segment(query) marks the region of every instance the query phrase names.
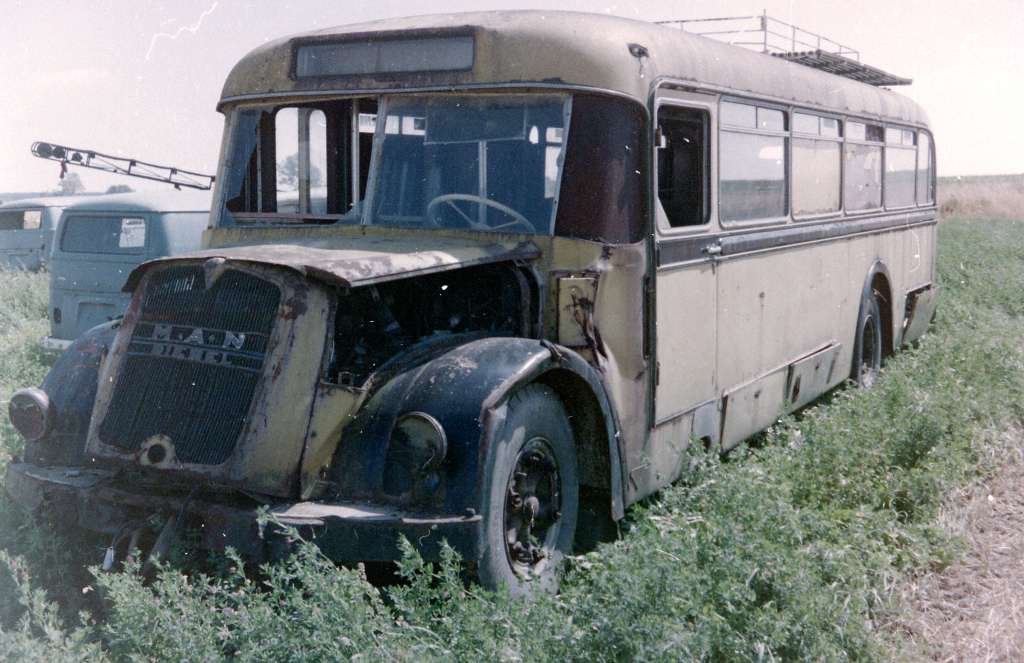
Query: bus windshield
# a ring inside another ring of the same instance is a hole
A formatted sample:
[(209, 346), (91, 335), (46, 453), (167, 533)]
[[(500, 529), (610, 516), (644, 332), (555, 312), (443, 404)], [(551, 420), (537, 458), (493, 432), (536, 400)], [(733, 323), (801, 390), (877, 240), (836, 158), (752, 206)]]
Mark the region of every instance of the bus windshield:
[(235, 113), (223, 178), (225, 209), (231, 223), (360, 223), (374, 226), (454, 229), (552, 235), (571, 110), (569, 94), (435, 94), (385, 96), (375, 99), (342, 100), (331, 103), (242, 109)]
[(568, 113), (567, 97), (559, 95), (448, 95), (395, 97), (385, 100), (376, 129), (375, 150), (365, 223), (382, 226), (414, 226), (541, 234), (552, 233)]

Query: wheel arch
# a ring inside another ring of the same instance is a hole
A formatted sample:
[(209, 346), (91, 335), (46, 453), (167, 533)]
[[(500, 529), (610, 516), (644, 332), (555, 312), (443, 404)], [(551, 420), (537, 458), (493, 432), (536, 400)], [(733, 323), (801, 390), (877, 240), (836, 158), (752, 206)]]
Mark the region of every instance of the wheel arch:
[[(624, 516), (624, 489), (617, 419), (598, 372), (574, 351), (544, 340), (499, 337), (476, 340), (444, 350), (423, 361), (416, 361), (400, 369), (370, 395), (366, 403), (342, 432), (329, 476), (341, 497), (371, 497), (378, 492), (385, 465), (388, 441), (398, 416), (415, 410), (433, 416), (447, 433), (448, 460), (445, 464), (443, 507), (451, 513), (480, 508), (486, 464), (494, 441), (500, 434), (512, 395), (527, 385), (540, 382), (556, 392), (569, 418), (579, 456), (599, 449), (607, 463), (608, 477), (602, 481), (610, 494), (608, 509), (615, 520)], [(586, 481), (598, 480), (589, 468)]]
[[(892, 278), (889, 270), (885, 263), (880, 260), (876, 260), (869, 270), (863, 286), (861, 302), (872, 296), (877, 292), (880, 297), (880, 308), (883, 336), (882, 351), (883, 357), (889, 357), (895, 352), (897, 335), (894, 326), (896, 318), (894, 314), (894, 308), (897, 303), (893, 295)], [(865, 308), (861, 304), (858, 316), (858, 330), (861, 324)]]
[(623, 461), (617, 416), (597, 371), (579, 355), (570, 349), (542, 340), (539, 344), (548, 350), (548, 357), (537, 356), (523, 368), (529, 369), (513, 376), (492, 393), (482, 408), (481, 417), (484, 427), (483, 448), (488, 447), (499, 430), (504, 418), (504, 406), (514, 393), (530, 384), (539, 383), (551, 388), (559, 398), (566, 412), (573, 435), (581, 486), (599, 490), (606, 494), (608, 514), (613, 521), (624, 517)]

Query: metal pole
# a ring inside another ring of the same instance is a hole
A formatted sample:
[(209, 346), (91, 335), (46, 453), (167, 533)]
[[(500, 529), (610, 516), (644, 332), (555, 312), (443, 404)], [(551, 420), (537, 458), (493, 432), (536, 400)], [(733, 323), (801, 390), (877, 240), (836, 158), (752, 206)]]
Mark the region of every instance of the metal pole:
[(768, 33), (767, 16), (767, 12), (764, 8), (761, 20), (761, 29), (763, 33), (763, 53), (768, 53)]

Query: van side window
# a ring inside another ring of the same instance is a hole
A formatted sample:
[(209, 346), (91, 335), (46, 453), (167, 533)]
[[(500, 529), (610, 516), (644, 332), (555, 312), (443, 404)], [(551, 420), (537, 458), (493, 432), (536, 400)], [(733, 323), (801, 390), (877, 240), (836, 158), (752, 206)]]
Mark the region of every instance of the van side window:
[(663, 106), (658, 110), (658, 143), (657, 147), (658, 197), (671, 227), (702, 225), (708, 221), (707, 204), (707, 136), (708, 116), (705, 111), (681, 107)]
[(787, 139), (786, 115), (783, 111), (730, 102), (722, 102), (720, 108), (719, 174), (720, 180), (720, 218), (724, 221), (740, 221), (778, 218), (787, 215), (786, 177)]
[(70, 216), (63, 223), (63, 230), (60, 243), (60, 250), (66, 252), (104, 254), (141, 253), (146, 249), (146, 222), (143, 218), (108, 216)]

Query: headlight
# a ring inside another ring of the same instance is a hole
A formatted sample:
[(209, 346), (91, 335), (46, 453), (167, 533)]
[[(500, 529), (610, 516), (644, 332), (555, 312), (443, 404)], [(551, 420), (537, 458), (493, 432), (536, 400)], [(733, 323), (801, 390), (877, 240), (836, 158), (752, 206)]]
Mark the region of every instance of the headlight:
[(409, 471), (420, 474), (428, 472), (439, 467), (447, 452), (447, 444), (445, 432), (439, 422), (430, 415), (420, 412), (412, 412), (401, 416), (396, 422), (389, 444), (388, 455), (389, 459), (406, 467)]
[(36, 388), (21, 389), (14, 393), (9, 402), (9, 416), (13, 425), (28, 442), (36, 441), (44, 437), (51, 427), (53, 419), (53, 408), (48, 396), (43, 390)]

